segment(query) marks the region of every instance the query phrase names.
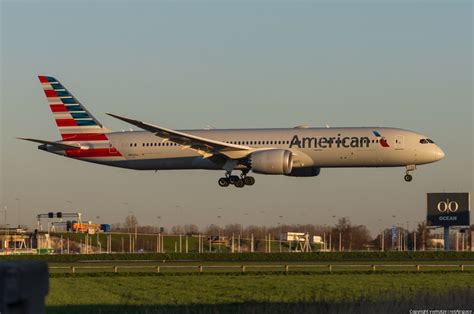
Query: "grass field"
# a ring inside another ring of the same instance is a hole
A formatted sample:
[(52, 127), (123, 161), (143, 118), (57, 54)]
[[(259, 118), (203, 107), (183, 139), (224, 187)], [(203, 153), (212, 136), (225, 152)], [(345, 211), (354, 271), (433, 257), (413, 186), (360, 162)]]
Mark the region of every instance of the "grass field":
[(399, 302), (403, 300), (405, 304), (418, 301), (414, 297), (419, 294), (428, 291), (433, 294), (441, 294), (458, 289), (467, 289), (474, 291), (473, 273), (455, 272), (417, 273), (354, 273), (312, 274), (293, 274), (287, 275), (254, 273), (242, 275), (229, 273), (225, 275), (210, 274), (206, 275), (191, 274), (179, 275), (157, 275), (111, 274), (80, 276), (50, 277), (50, 292), (47, 299), (48, 312), (57, 312), (67, 308), (69, 312), (80, 311), (84, 312), (107, 311), (115, 311), (119, 305), (128, 307), (131, 313), (166, 309), (185, 310), (197, 305), (205, 305), (224, 306), (242, 303), (253, 304), (339, 304), (359, 302)]
[[(335, 253), (285, 253), (267, 254), (263, 253), (241, 254), (220, 253), (198, 254), (117, 254), (18, 256), (4, 256), (3, 260), (12, 260), (16, 258), (47, 261), (50, 268), (50, 290), (47, 300), (47, 312), (52, 313), (271, 313), (398, 313), (407, 312), (411, 309), (472, 309), (474, 297), (474, 258), (471, 252), (368, 252), (339, 252)], [(203, 274), (199, 272), (199, 266), (204, 266)], [(289, 272), (285, 272), (285, 265), (289, 265)], [(241, 265), (247, 265), (243, 274)], [(378, 265), (375, 272), (371, 265)], [(418, 272), (415, 265), (422, 265)], [(460, 265), (465, 265), (462, 272)], [(160, 266), (160, 273), (155, 269)], [(332, 265), (331, 272), (328, 265)]]

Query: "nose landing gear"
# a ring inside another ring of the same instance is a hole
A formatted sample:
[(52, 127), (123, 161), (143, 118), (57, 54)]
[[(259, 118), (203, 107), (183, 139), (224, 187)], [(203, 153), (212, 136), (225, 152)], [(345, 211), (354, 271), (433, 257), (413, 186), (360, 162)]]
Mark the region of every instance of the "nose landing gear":
[(404, 177), (404, 180), (407, 182), (411, 182), (413, 179), (412, 174), (411, 176), (410, 172), (416, 170), (416, 165), (407, 165), (406, 168), (406, 173)]
[(230, 171), (227, 171), (224, 177), (219, 178), (218, 183), (218, 185), (222, 187), (226, 187), (230, 185), (234, 185), (235, 187), (242, 188), (246, 185), (250, 186), (254, 184), (255, 184), (255, 178), (250, 176), (247, 176), (248, 170), (242, 170), (242, 174), (239, 176), (233, 175), (232, 176)]

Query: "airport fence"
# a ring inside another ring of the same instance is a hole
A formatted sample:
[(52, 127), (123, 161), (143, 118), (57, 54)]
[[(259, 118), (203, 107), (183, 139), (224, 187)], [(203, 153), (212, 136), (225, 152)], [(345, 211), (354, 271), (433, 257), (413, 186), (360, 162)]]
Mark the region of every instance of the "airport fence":
[(109, 265), (105, 266), (99, 265), (91, 265), (83, 266), (79, 265), (69, 266), (49, 266), (50, 273), (120, 273), (149, 272), (160, 273), (180, 273), (229, 272), (248, 273), (257, 272), (261, 273), (270, 272), (283, 272), (287, 274), (290, 272), (314, 272), (316, 271), (329, 273), (336, 272), (352, 272), (357, 271), (368, 272), (383, 272), (410, 271), (414, 272), (439, 271), (451, 271), (470, 272), (474, 270), (474, 264), (256, 264), (226, 265), (158, 265)]

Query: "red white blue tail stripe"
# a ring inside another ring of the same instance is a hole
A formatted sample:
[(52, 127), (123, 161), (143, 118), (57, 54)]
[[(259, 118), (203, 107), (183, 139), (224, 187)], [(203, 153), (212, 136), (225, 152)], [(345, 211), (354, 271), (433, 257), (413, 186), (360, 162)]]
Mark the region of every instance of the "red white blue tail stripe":
[(77, 134), (82, 134), (82, 137), (87, 137), (86, 133), (91, 133), (91, 135), (99, 133), (102, 134), (104, 133), (103, 127), (59, 81), (53, 77), (45, 76), (38, 76), (41, 83), (57, 125), (63, 138), (63, 140), (67, 138), (73, 137)]
[(59, 130), (62, 138), (62, 142), (91, 142), (92, 149), (83, 150), (79, 149), (75, 150), (66, 150), (66, 155), (72, 157), (99, 157), (122, 156), (116, 149), (111, 147), (109, 140), (106, 134), (108, 132), (80, 102), (55, 78), (50, 76), (39, 76), (40, 81)]

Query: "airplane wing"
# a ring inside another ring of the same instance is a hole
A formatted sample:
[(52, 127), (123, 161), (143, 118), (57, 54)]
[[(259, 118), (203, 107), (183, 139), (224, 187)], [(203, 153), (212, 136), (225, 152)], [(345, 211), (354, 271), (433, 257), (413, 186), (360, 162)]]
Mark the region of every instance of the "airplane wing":
[(213, 155), (220, 154), (232, 159), (236, 159), (244, 157), (250, 153), (253, 149), (253, 148), (247, 146), (231, 144), (185, 133), (146, 123), (141, 121), (128, 118), (109, 113), (107, 113), (108, 115), (131, 124), (155, 134), (155, 135), (183, 146), (185, 148), (193, 149), (204, 157), (207, 158)]
[(19, 139), (34, 142), (42, 144), (50, 145), (60, 150), (77, 149), (81, 149), (81, 147), (80, 146), (70, 145), (60, 143), (51, 141), (47, 141), (38, 139), (26, 138), (17, 138)]

